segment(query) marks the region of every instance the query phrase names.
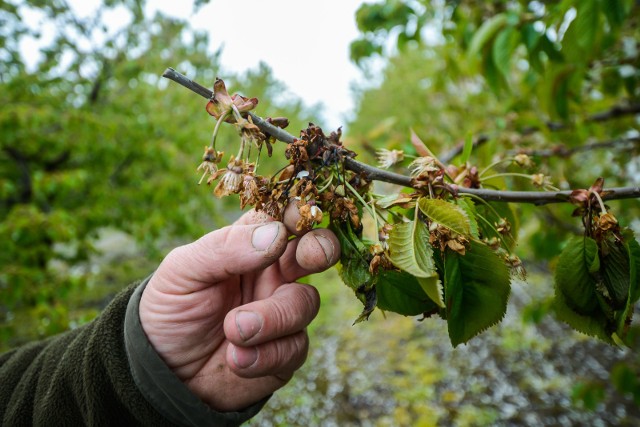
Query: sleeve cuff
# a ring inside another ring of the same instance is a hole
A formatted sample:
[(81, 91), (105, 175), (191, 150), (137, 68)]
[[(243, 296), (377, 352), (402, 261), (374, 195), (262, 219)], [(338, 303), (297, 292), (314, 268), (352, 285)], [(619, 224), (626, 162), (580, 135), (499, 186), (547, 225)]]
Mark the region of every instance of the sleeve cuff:
[(187, 386), (174, 374), (157, 353), (149, 341), (142, 327), (139, 316), (139, 306), (142, 293), (151, 277), (147, 277), (136, 289), (129, 300), (125, 317), (124, 333), (125, 339), (125, 346), (131, 373), (136, 384), (144, 397), (157, 411), (170, 421), (178, 425), (189, 426), (238, 426), (256, 415), (262, 408), (269, 398), (264, 399), (240, 412), (228, 412), (222, 413), (213, 410), (189, 390)]

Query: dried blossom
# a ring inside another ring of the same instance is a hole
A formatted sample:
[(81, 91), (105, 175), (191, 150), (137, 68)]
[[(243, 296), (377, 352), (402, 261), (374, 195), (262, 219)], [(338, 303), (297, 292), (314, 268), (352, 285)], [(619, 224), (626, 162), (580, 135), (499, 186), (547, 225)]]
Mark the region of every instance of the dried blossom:
[(514, 162), (519, 166), (525, 169), (531, 169), (534, 165), (534, 164), (531, 158), (526, 154), (522, 153), (514, 156)]
[(390, 270), (396, 268), (389, 259), (385, 251), (385, 250), (381, 244), (375, 244), (369, 247), (370, 252), (373, 256), (369, 264), (369, 271), (372, 275), (376, 275), (380, 269), (386, 270)]
[(258, 103), (258, 98), (249, 98), (236, 94), (229, 96), (223, 80), (216, 78), (214, 85), (214, 94), (206, 106), (206, 110), (209, 114), (217, 119), (226, 115), (225, 121), (233, 124), (236, 120), (231, 113), (234, 107), (235, 107), (240, 114), (248, 112), (255, 108)]
[(218, 170), (217, 165), (221, 160), (225, 152), (218, 152), (211, 147), (205, 146), (201, 164), (197, 167), (197, 171), (203, 171), (203, 174), (201, 178), (198, 183), (199, 184), (203, 181), (206, 175), (214, 175)]
[(447, 248), (456, 252), (461, 255), (465, 255), (467, 247), (469, 243), (468, 239), (464, 236), (454, 232), (447, 228), (437, 223), (432, 223), (430, 229), (430, 237), (429, 241), (431, 245), (438, 246), (443, 253)]
[(394, 227), (390, 224), (386, 223), (380, 228), (378, 235), (378, 239), (379, 237), (380, 244), (383, 250), (388, 250), (389, 248), (388, 242), (390, 235), (390, 233), (393, 228)]
[(332, 204), (330, 205), (331, 213), (331, 217), (343, 221), (349, 220), (355, 229), (359, 229), (361, 225), (361, 221), (357, 207), (355, 203), (351, 199), (344, 197), (335, 197)]
[(512, 254), (507, 256), (505, 260), (507, 264), (511, 269), (511, 273), (515, 276), (522, 280), (526, 280), (527, 273), (521, 260), (517, 255)]
[(618, 222), (614, 215), (609, 212), (600, 215), (597, 219), (597, 226), (600, 230), (605, 231), (610, 231), (619, 228)]
[(381, 149), (377, 151), (377, 155), (379, 167), (387, 169), (396, 164), (404, 160), (404, 152), (401, 150), (395, 150)]
[(236, 127), (237, 127), (242, 138), (246, 141), (252, 141), (255, 145), (259, 147), (262, 142), (266, 139), (265, 135), (263, 134), (258, 126), (254, 124), (251, 117), (249, 115), (248, 119), (239, 119), (236, 123)]
[(323, 217), (323, 213), (321, 209), (315, 204), (315, 200), (311, 200), (308, 202), (303, 204), (298, 207), (300, 216), (300, 218), (296, 224), (296, 231), (307, 231), (312, 229), (314, 225), (320, 223)]
[(243, 178), (242, 186), (242, 190), (240, 193), (240, 205), (242, 210), (247, 206), (253, 206), (259, 203), (262, 199), (259, 188), (260, 190), (259, 182), (262, 177), (257, 177), (251, 174), (245, 174)]
[(242, 159), (236, 159), (232, 156), (226, 169), (220, 170), (219, 172), (225, 171), (214, 190), (214, 193), (218, 198), (232, 194), (239, 193), (241, 189), (243, 181), (243, 175), (248, 166)]
[(411, 176), (415, 177), (423, 175), (430, 175), (435, 172), (440, 172), (441, 168), (438, 164), (435, 158), (430, 156), (422, 156), (424, 157), (419, 157), (412, 162), (409, 166), (411, 170)]
[(543, 174), (535, 174), (531, 176), (531, 178), (533, 185), (539, 188), (545, 188), (551, 186), (552, 184), (550, 177)]
[(511, 230), (511, 225), (507, 219), (505, 218), (500, 218), (499, 222), (495, 224), (496, 226), (496, 230), (499, 234), (506, 235), (510, 234)]
[(308, 142), (303, 139), (297, 139), (288, 145), (285, 151), (285, 155), (292, 165), (300, 165), (309, 161), (309, 157), (307, 151), (307, 146)]
[(465, 171), (465, 175), (462, 182), (462, 186), (468, 188), (481, 188), (481, 182), (478, 169), (476, 166), (472, 166), (472, 167)]

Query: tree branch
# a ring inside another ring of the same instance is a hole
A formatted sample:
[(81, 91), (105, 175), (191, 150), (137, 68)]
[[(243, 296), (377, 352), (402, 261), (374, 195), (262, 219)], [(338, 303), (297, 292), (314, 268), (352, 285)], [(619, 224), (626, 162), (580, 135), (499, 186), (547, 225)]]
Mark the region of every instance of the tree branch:
[[(477, 196), (487, 201), (529, 203), (536, 205), (543, 205), (553, 203), (567, 203), (572, 190), (551, 192), (535, 191), (501, 191), (497, 190), (465, 188), (454, 186), (459, 194), (468, 194)], [(412, 188), (411, 178), (407, 176), (374, 167), (347, 157), (343, 160), (345, 167), (354, 172), (363, 174), (366, 179), (386, 182)], [(163, 74), (163, 76), (208, 99), (213, 96), (213, 92), (171, 68), (167, 68)], [(250, 113), (252, 120), (262, 131), (271, 135), (283, 142), (290, 143), (297, 139), (287, 132), (270, 124), (255, 114)], [(603, 200), (610, 200), (636, 198), (640, 198), (640, 187), (618, 187), (604, 190)]]
[[(588, 122), (598, 123), (630, 115), (640, 114), (640, 104), (630, 104), (628, 105), (623, 105), (615, 106), (608, 110), (603, 112), (597, 113), (587, 117), (585, 121)], [(552, 131), (557, 131), (569, 128), (569, 124), (564, 123), (547, 121), (546, 124), (547, 128)], [(521, 134), (528, 135), (539, 131), (540, 127), (535, 126), (526, 128), (521, 131)]]
[(558, 156), (563, 158), (567, 158), (579, 152), (595, 150), (600, 149), (617, 148), (621, 150), (633, 150), (640, 147), (640, 137), (634, 137), (620, 138), (609, 140), (592, 142), (584, 145), (573, 147), (567, 147), (563, 145), (559, 145), (546, 149), (539, 150), (531, 149), (526, 149), (514, 150), (509, 154), (526, 154), (530, 156), (535, 156), (548, 158), (549, 157)]

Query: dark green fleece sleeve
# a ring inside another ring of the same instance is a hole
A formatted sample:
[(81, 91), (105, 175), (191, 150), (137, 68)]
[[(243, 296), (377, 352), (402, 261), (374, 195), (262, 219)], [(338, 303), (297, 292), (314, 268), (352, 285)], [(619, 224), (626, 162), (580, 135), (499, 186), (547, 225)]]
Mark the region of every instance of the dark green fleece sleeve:
[[(42, 425), (46, 426), (113, 425), (135, 426), (198, 425), (231, 426), (241, 424), (259, 411), (265, 401), (237, 413), (218, 413), (213, 411), (188, 390), (161, 360), (147, 341), (139, 321), (137, 307), (144, 283), (138, 287), (133, 284), (118, 295), (98, 318), (85, 326), (42, 341), (34, 342), (0, 355), (0, 426), (19, 426)], [(125, 318), (129, 300), (133, 301), (128, 316), (136, 316), (127, 323), (127, 334), (130, 347), (128, 352), (125, 343)]]

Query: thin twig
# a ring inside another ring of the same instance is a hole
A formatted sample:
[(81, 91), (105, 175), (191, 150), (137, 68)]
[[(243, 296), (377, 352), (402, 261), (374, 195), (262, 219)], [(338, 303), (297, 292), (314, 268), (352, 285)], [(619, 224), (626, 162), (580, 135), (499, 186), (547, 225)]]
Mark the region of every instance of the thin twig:
[[(615, 106), (606, 111), (597, 113), (587, 117), (584, 121), (595, 123), (603, 122), (614, 119), (632, 115), (640, 114), (640, 104), (631, 104), (629, 105), (625, 105)], [(566, 123), (555, 122), (548, 121), (545, 124), (548, 129), (552, 131), (557, 131), (566, 129), (570, 126)], [(534, 126), (525, 128), (520, 132), (524, 135), (528, 135), (540, 131), (540, 127)]]
[(603, 141), (597, 141), (574, 147), (567, 147), (563, 145), (559, 145), (546, 149), (539, 150), (533, 149), (520, 149), (509, 152), (510, 155), (521, 154), (526, 154), (530, 156), (544, 157), (545, 158), (559, 156), (557, 157), (567, 158), (579, 152), (591, 151), (601, 149), (616, 148), (622, 151), (633, 150), (640, 147), (640, 137), (632, 137), (620, 138)]
[[(569, 201), (571, 190), (546, 192), (540, 191), (505, 191), (456, 187), (455, 188), (459, 194), (469, 194), (477, 196), (487, 201), (505, 202), (528, 203), (536, 205), (542, 205), (554, 203), (564, 203)], [(412, 188), (411, 178), (407, 176), (374, 167), (357, 161), (351, 158), (345, 157), (344, 162), (345, 167), (354, 172), (363, 174), (366, 179), (372, 181), (381, 181)], [(167, 68), (163, 76), (208, 99), (213, 96), (213, 92), (171, 68)], [(294, 136), (283, 130), (267, 122), (255, 114), (250, 113), (251, 119), (263, 132), (271, 135), (282, 142), (290, 143), (296, 140)], [(640, 187), (618, 187), (604, 190), (602, 200), (610, 200), (640, 198)]]

